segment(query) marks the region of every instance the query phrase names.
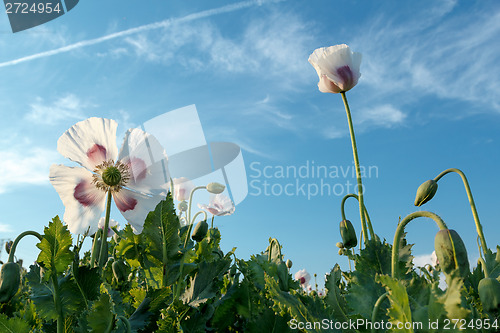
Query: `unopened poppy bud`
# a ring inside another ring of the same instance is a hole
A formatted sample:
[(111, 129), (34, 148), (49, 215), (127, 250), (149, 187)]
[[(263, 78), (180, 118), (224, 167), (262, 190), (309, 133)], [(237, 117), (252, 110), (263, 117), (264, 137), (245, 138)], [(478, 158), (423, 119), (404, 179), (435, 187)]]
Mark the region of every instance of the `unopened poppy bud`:
[(416, 206), (420, 206), (431, 200), (435, 194), (438, 188), (438, 185), (436, 181), (432, 180), (429, 180), (421, 184), (417, 190), (417, 192), (414, 205)]
[(187, 211), (188, 207), (188, 205), (186, 201), (184, 200), (185, 201), (181, 201), (178, 205), (178, 210), (183, 212)]
[(344, 246), (343, 247), (348, 249), (356, 246), (357, 244), (357, 239), (356, 232), (352, 224), (349, 220), (344, 220), (340, 222), (340, 232)]
[(291, 268), (293, 264), (291, 260), (289, 259), (287, 259), (286, 264), (287, 268), (290, 269), (291, 269)]
[(496, 310), (500, 308), (500, 282), (495, 279), (491, 278), (484, 278), (479, 282), (478, 287), (478, 292), (483, 306), (483, 310), (487, 311), (491, 311)]
[(339, 255), (343, 255), (343, 249), (339, 249), (338, 252)]
[(198, 222), (193, 231), (191, 238), (196, 241), (198, 242), (202, 241), (205, 237), (207, 233), (208, 229), (208, 223), (204, 220), (199, 222)]
[(113, 274), (118, 283), (123, 282), (127, 280), (127, 267), (125, 263), (121, 260), (117, 260), (112, 263), (112, 268)]
[(344, 248), (344, 246), (342, 242), (337, 242), (336, 245), (336, 247), (340, 249)]
[(437, 259), (442, 270), (445, 274), (450, 274), (454, 269), (459, 269), (460, 276), (464, 277), (468, 275), (469, 271), (469, 263), (466, 248), (461, 238), (455, 230), (443, 229), (436, 234), (435, 241), (435, 250)]
[(20, 268), (18, 264), (13, 262), (9, 262), (4, 264), (3, 264), (0, 270), (0, 303), (8, 302), (17, 292), (19, 288), (20, 284)]
[(218, 194), (222, 193), (225, 189), (225, 185), (215, 182), (211, 182), (213, 183), (209, 183), (206, 187), (207, 191), (213, 194)]

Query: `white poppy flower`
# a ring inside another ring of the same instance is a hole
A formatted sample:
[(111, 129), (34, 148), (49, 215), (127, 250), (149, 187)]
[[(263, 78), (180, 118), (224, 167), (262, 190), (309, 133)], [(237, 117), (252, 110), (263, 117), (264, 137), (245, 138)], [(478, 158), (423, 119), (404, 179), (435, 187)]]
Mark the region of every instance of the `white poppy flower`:
[(318, 87), (321, 92), (332, 93), (336, 93), (345, 92), (353, 88), (357, 83), (361, 75), (360, 70), (360, 65), (362, 57), (361, 53), (352, 52), (347, 44), (343, 44), (322, 48), (318, 48), (311, 54), (308, 60), (317, 72), (319, 79)]
[(299, 281), (301, 285), (303, 288), (307, 288), (309, 282), (311, 278), (310, 274), (305, 270), (307, 269), (302, 269), (295, 273), (295, 280)]
[[(118, 222), (113, 219), (110, 219), (109, 221), (109, 225), (107, 235), (108, 239), (109, 237), (113, 237), (115, 234), (115, 233), (112, 228), (113, 227), (119, 227), (119, 226)], [(100, 229), (104, 229), (105, 223), (105, 217), (101, 217), (98, 224), (98, 228)]]
[(174, 187), (174, 199), (178, 201), (183, 201), (188, 200), (191, 192), (195, 187), (195, 186), (192, 181), (185, 177), (181, 177), (179, 178), (175, 178), (173, 179)]
[(99, 118), (90, 118), (74, 125), (59, 138), (57, 149), (62, 155), (79, 164), (84, 168), (70, 167), (63, 165), (52, 165), (50, 169), (50, 181), (58, 193), (65, 207), (64, 221), (72, 233), (82, 234), (88, 231), (90, 235), (97, 231), (99, 218), (105, 208), (107, 191), (111, 192), (116, 206), (131, 226), (134, 232), (138, 234), (142, 232), (144, 221), (147, 215), (165, 195), (168, 188), (169, 178), (165, 163), (167, 156), (160, 144), (155, 138), (139, 129), (131, 129), (127, 131), (122, 147), (119, 153), (116, 145), (116, 134), (117, 124), (114, 120)]
[(231, 199), (223, 194), (218, 194), (210, 196), (210, 201), (208, 205), (202, 204), (198, 204), (198, 207), (212, 214), (218, 216), (222, 216), (234, 214), (235, 208), (234, 204)]

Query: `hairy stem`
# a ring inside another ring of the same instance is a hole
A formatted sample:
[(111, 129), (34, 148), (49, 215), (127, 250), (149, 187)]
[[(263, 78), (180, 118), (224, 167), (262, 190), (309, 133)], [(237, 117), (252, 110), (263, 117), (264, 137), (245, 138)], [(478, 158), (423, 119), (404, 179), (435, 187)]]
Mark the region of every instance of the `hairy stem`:
[(396, 279), (397, 273), (397, 266), (399, 259), (399, 251), (400, 243), (405, 226), (411, 221), (416, 218), (421, 217), (425, 217), (433, 219), (441, 230), (443, 229), (447, 229), (447, 227), (443, 220), (437, 215), (434, 213), (426, 211), (420, 211), (409, 214), (398, 224), (394, 238), (392, 250), (392, 257), (391, 276)]
[(452, 172), (459, 174), (462, 179), (467, 195), (471, 208), (476, 227), (476, 229), (480, 239), (483, 252), (486, 255), (489, 250), (487, 246), (481, 223), (480, 223), (476, 207), (468, 181), (465, 175), (461, 170), (455, 168), (451, 168), (442, 172), (437, 176), (434, 179), (436, 182), (445, 175)]
[[(360, 170), (360, 166), (356, 143), (355, 136), (351, 114), (350, 110), (345, 93), (346, 92), (341, 92), (342, 100), (343, 100), (346, 111), (353, 152), (353, 156), (355, 165), (357, 181), (358, 189), (358, 196), (360, 216), (362, 226), (363, 234), (365, 242), (369, 241), (368, 240), (368, 234), (366, 228), (367, 228), (365, 220), (364, 207), (363, 188), (361, 175)], [(369, 228), (372, 235), (374, 234), (371, 224), (368, 224), (368, 228)]]
[(14, 257), (17, 246), (20, 240), (26, 236), (31, 235), (36, 237), (41, 241), (43, 237), (37, 232), (33, 231), (26, 231), (17, 236), (12, 245), (10, 249), (9, 257), (8, 258), (8, 262), (14, 262)]

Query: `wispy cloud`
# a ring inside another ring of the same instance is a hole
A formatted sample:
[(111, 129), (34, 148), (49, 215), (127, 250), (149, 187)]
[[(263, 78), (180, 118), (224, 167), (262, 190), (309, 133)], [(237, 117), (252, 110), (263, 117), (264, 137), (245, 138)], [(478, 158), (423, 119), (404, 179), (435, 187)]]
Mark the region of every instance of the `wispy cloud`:
[[(473, 102), (489, 111), (500, 112), (500, 76), (495, 74), (500, 73), (500, 46), (497, 42), (500, 31), (500, 8), (473, 8), (461, 15), (448, 15), (457, 5), (456, 1), (438, 1), (429, 10), (413, 13), (414, 21), (398, 20), (383, 15), (373, 19), (353, 41), (354, 48), (364, 53), (363, 74), (360, 85), (376, 90), (379, 98), (386, 98), (390, 95), (395, 101), (402, 104), (417, 100), (422, 96), (428, 95), (451, 100)], [(478, 112), (478, 108), (469, 108), (469, 112)]]
[(73, 94), (69, 94), (58, 99), (51, 104), (47, 104), (41, 97), (37, 97), (35, 102), (30, 105), (31, 109), (25, 116), (26, 120), (39, 124), (53, 125), (62, 120), (68, 119), (81, 120), (85, 118), (83, 111), (89, 104), (82, 102), (78, 97)]
[(8, 233), (13, 232), (13, 228), (10, 225), (6, 224), (1, 224), (0, 222), (0, 233)]
[(189, 22), (217, 15), (231, 12), (255, 6), (259, 6), (269, 2), (277, 2), (270, 0), (266, 1), (262, 0), (251, 0), (249, 1), (244, 1), (233, 4), (220, 7), (191, 14), (182, 17), (169, 19), (113, 33), (104, 36), (75, 43), (55, 49), (43, 52), (0, 63), (0, 67), (5, 67), (15, 65), (21, 63), (72, 51), (81, 48), (102, 43), (111, 40), (129, 36), (148, 31), (166, 28), (175, 23)]
[(357, 121), (359, 124), (363, 124), (368, 123), (368, 124), (387, 128), (392, 127), (396, 125), (402, 124), (406, 117), (406, 115), (400, 110), (389, 104), (384, 104), (386, 105), (382, 105), (360, 110), (359, 115)]
[(60, 159), (60, 155), (56, 151), (43, 148), (28, 146), (30, 145), (12, 146), (8, 149), (0, 150), (0, 156), (2, 156), (2, 163), (0, 163), (0, 194), (4, 193), (13, 188), (20, 185), (49, 185), (49, 168), (52, 163)]
[(296, 89), (297, 82), (302, 82), (311, 73), (309, 64), (303, 59), (307, 59), (313, 40), (309, 29), (311, 24), (304, 20), (299, 15), (292, 13), (271, 11), (257, 18), (250, 18), (248, 23), (239, 31), (228, 31), (208, 21), (196, 22), (177, 22), (168, 28), (168, 33), (143, 33), (128, 37), (125, 41), (133, 50), (128, 54), (134, 54), (147, 61), (169, 64), (182, 65), (191, 71), (218, 71), (227, 75), (228, 73), (257, 75), (264, 79), (281, 79), (279, 87)]

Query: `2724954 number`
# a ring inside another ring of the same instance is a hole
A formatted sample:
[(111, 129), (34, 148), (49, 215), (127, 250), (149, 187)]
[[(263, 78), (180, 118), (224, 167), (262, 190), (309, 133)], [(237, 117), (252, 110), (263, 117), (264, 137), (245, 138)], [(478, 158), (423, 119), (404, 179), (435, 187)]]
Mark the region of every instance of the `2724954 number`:
[(487, 319), (473, 319), (468, 321), (464, 319), (444, 319), (444, 325), (443, 329), (447, 330), (450, 329), (461, 329), (459, 330), (470, 329), (474, 330), (483, 329), (487, 330), (492, 329), (498, 330), (499, 326), (497, 319), (493, 320)]
[(40, 14), (44, 13), (49, 14), (54, 12), (59, 14), (62, 10), (60, 7), (60, 3), (46, 3), (42, 2), (30, 4), (25, 2), (15, 2), (13, 3), (6, 3), (5, 5), (7, 14), (33, 14), (37, 13)]

